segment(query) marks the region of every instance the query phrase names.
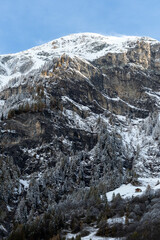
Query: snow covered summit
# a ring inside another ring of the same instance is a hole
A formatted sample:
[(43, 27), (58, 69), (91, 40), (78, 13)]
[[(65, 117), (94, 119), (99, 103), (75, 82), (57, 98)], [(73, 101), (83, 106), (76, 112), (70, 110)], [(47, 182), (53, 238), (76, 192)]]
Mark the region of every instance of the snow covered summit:
[(127, 51), (131, 48), (133, 48), (140, 42), (144, 42), (152, 45), (159, 42), (154, 39), (145, 37), (127, 36), (115, 37), (117, 36), (104, 36), (99, 34), (91, 33), (81, 33), (77, 34), (72, 34), (55, 40), (50, 42), (16, 54), (0, 55), (0, 84), (1, 88), (5, 86), (11, 79), (16, 78), (27, 75), (43, 67), (46, 62), (50, 61), (55, 58), (59, 57), (64, 53), (72, 57), (76, 56), (80, 58), (84, 59), (88, 61), (92, 61), (104, 56), (109, 53), (122, 53)]

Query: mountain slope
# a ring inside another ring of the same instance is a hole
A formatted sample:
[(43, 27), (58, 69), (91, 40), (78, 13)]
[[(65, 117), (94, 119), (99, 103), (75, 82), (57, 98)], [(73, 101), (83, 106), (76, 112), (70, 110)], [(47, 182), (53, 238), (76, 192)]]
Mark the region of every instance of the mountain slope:
[[(30, 227), (35, 221), (42, 222), (48, 212), (63, 208), (73, 197), (73, 209), (76, 200), (81, 199), (85, 218), (89, 212), (84, 199), (89, 197), (89, 209), (95, 201), (100, 201), (99, 195), (104, 196), (106, 192), (113, 190), (123, 184), (131, 183), (139, 185), (138, 177), (153, 178), (153, 182), (159, 178), (160, 151), (159, 146), (160, 138), (159, 129), (160, 119), (159, 115), (160, 97), (160, 43), (154, 39), (143, 37), (108, 37), (97, 34), (86, 33), (70, 35), (20, 53), (0, 56), (0, 79), (1, 83), (0, 96), (0, 148), (1, 152), (0, 159), (1, 169), (0, 178), (3, 183), (0, 188), (1, 196), (0, 200), (1, 206), (0, 224), (2, 224), (1, 235), (7, 235), (13, 228), (14, 224), (20, 223)], [(60, 219), (64, 224), (62, 228), (70, 229), (73, 221), (65, 212), (65, 220)], [(55, 229), (50, 235), (57, 234)], [(92, 218), (97, 221), (95, 213)], [(80, 197), (83, 192), (84, 200)], [(84, 217), (79, 215), (79, 220)]]

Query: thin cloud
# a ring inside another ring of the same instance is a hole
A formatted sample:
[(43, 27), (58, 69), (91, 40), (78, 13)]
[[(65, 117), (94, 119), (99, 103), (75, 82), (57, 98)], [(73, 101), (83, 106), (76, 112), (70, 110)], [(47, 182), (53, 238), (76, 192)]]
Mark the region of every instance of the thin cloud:
[(49, 41), (41, 40), (37, 40), (35, 43), (35, 45), (41, 45)]

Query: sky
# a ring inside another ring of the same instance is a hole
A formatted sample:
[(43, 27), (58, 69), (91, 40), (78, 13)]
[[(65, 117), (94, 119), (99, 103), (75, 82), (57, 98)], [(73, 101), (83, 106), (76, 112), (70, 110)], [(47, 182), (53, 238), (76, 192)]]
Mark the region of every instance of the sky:
[(69, 34), (83, 32), (92, 32), (107, 35), (125, 35), (148, 36), (160, 40), (160, 0), (0, 0), (0, 54), (3, 54), (19, 52)]

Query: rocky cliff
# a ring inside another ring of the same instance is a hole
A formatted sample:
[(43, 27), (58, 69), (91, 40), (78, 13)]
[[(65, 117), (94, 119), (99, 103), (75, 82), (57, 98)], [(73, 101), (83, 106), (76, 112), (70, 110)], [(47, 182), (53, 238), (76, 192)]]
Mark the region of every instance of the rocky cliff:
[[(159, 131), (160, 119), (159, 115), (160, 99), (160, 43), (154, 39), (143, 37), (108, 37), (96, 34), (76, 34), (65, 37), (20, 53), (0, 56), (0, 79), (1, 83), (0, 98), (0, 167), (0, 237), (7, 236), (17, 224), (29, 224), (52, 209), (56, 209), (57, 204), (62, 204), (69, 197), (80, 191), (88, 191), (95, 186), (98, 190), (98, 194), (102, 195), (109, 191), (129, 182), (137, 182), (137, 176), (159, 178), (160, 151), (159, 147), (160, 139)], [(36, 239), (49, 239), (44, 236)]]

